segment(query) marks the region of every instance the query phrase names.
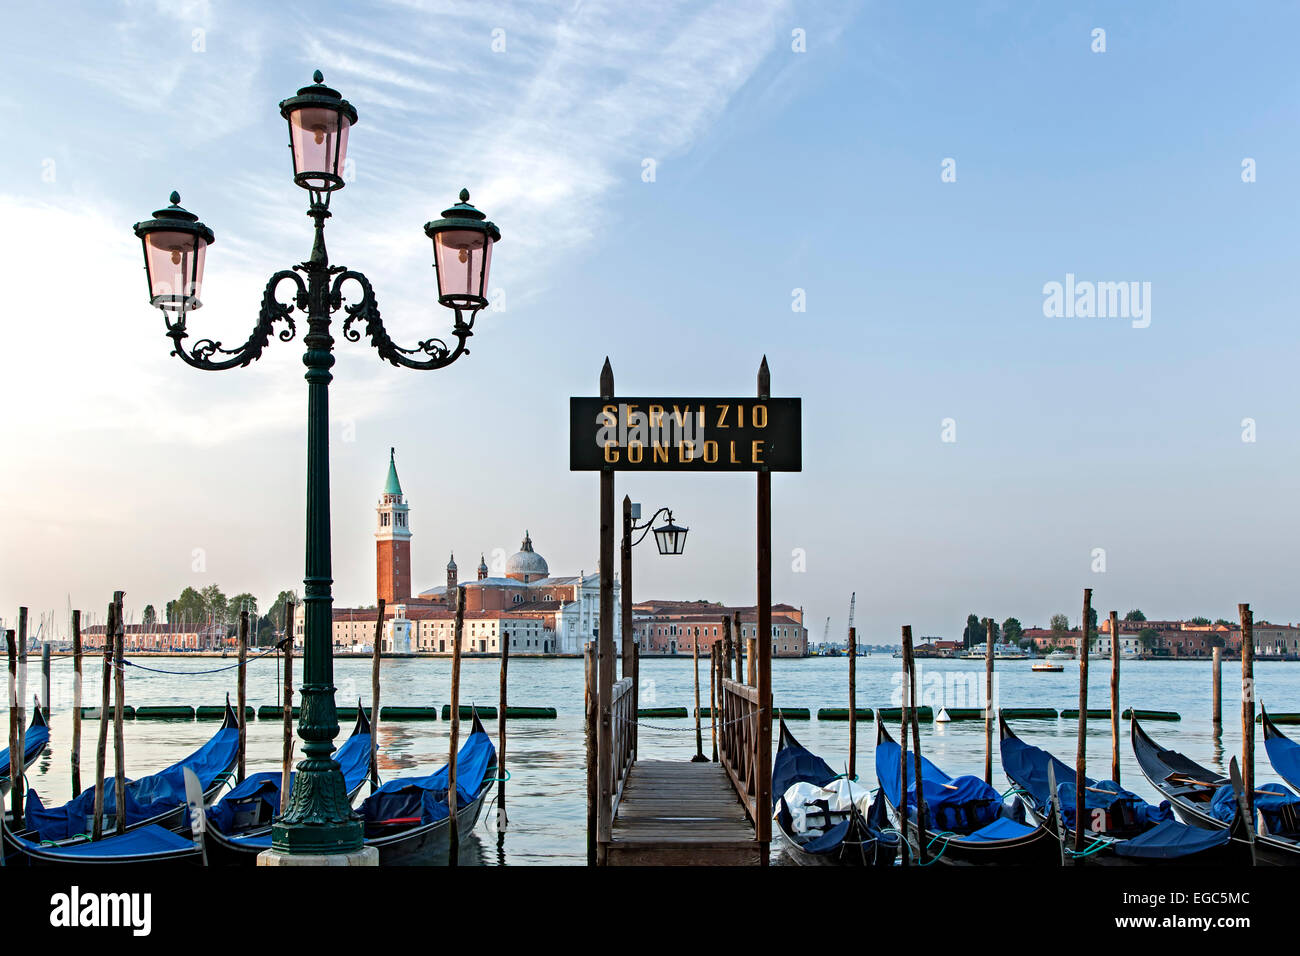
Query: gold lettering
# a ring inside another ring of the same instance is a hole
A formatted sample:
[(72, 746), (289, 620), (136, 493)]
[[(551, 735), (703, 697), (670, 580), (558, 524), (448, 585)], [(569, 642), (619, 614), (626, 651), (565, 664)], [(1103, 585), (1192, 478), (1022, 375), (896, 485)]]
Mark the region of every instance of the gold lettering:
[(605, 427), (616, 427), (618, 422), (617, 411), (617, 406), (611, 405), (607, 405), (602, 408), (601, 417), (601, 424)]
[(718, 462), (719, 452), (718, 443), (715, 441), (704, 441), (704, 451), (703, 455), (705, 463), (712, 464)]
[(650, 417), (649, 424), (651, 428), (662, 428), (664, 409), (662, 405), (649, 405), (649, 415)]
[(716, 423), (716, 427), (721, 428), (731, 427), (724, 423), (725, 421), (729, 405), (716, 405), (720, 413)]
[(604, 457), (606, 463), (615, 463), (619, 461), (619, 455), (617, 442), (606, 442), (604, 445)]
[(689, 405), (684, 412), (681, 407), (674, 405), (673, 408), (673, 414), (679, 428), (684, 428), (686, 419), (689, 412)]
[(690, 440), (684, 440), (678, 445), (679, 455), (679, 462), (689, 462), (695, 459), (695, 442)]
[(653, 461), (656, 463), (668, 463), (668, 449), (665, 444), (656, 441), (652, 443)]
[(768, 423), (768, 410), (766, 404), (758, 404), (753, 407), (752, 416), (753, 424), (755, 428), (766, 428)]
[(634, 464), (638, 464), (642, 461), (644, 448), (643, 443), (639, 441), (631, 441), (628, 446), (628, 462)]
[(626, 404), (621, 407), (624, 409), (625, 417), (625, 423), (628, 427), (632, 427), (632, 417), (634, 410), (640, 406), (630, 404)]
[(752, 442), (752, 464), (763, 464), (763, 450), (764, 440), (756, 440)]
[(730, 441), (730, 464), (742, 464), (736, 455), (736, 445), (735, 441)]

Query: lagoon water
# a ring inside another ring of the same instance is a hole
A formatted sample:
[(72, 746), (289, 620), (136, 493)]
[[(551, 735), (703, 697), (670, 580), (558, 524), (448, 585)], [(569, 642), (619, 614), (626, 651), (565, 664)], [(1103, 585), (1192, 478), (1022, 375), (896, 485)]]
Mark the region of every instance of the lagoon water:
[[(466, 855), (487, 865), (576, 865), (585, 863), (585, 791), (582, 660), (514, 658), (509, 663), (510, 704), (556, 707), (558, 720), (508, 720), (507, 830), (501, 835), (486, 807)], [(1140, 661), (1123, 664), (1120, 705), (1181, 712), (1182, 721), (1145, 724), (1156, 740), (1224, 773), (1229, 757), (1240, 753), (1240, 663), (1223, 662), (1224, 725), (1221, 740), (1215, 740), (1211, 718), (1211, 664), (1207, 662)], [(814, 719), (789, 723), (799, 741), (837, 768), (847, 764), (847, 723), (815, 720), (816, 708), (847, 705), (847, 657), (773, 661), (774, 696), (778, 706), (810, 708)], [(185, 673), (164, 675), (129, 666), (126, 673), (126, 701), (132, 705), (170, 704), (211, 705), (236, 692), (234, 670), (200, 674), (233, 662), (214, 658), (136, 658), (141, 665)], [(125, 730), (127, 776), (148, 774), (188, 754), (216, 729), (213, 721), (126, 721)], [(379, 732), (382, 778), (430, 773), (446, 761), (451, 723), (382, 721)], [(70, 798), (71, 658), (54, 659), (51, 749), (29, 770), (29, 783), (47, 804)], [(1031, 673), (1029, 661), (998, 661), (995, 706), (1077, 708), (1078, 663), (1067, 662), (1063, 673)], [(384, 659), (380, 705), (442, 705), (450, 702), (450, 659)], [(934, 706), (979, 706), (985, 674), (982, 660), (919, 660), (922, 702)], [(922, 753), (951, 773), (983, 773), (983, 721), (922, 724)], [(641, 706), (694, 706), (691, 660), (645, 658), (641, 664)], [(647, 719), (640, 732), (640, 756), (686, 760), (694, 753), (694, 719)], [(874, 708), (898, 704), (900, 660), (878, 655), (858, 659), (858, 706)], [(1300, 711), (1300, 663), (1256, 662), (1257, 698), (1274, 711)], [(1015, 732), (1074, 765), (1075, 719), (1016, 721)], [(499, 662), (491, 658), (462, 661), (461, 703), (497, 705)], [(248, 771), (279, 768), (283, 729), (278, 719), (248, 723)], [(339, 705), (369, 702), (370, 661), (352, 658), (334, 662)], [(274, 656), (251, 661), (248, 671), (248, 702), (254, 707), (277, 703), (278, 665)], [(1088, 772), (1097, 778), (1110, 776), (1109, 720), (1088, 722)], [(1109, 706), (1109, 661), (1090, 661), (1089, 708)], [(1120, 747), (1122, 784), (1152, 800), (1155, 791), (1142, 779), (1125, 736)], [(858, 773), (874, 787), (874, 728), (865, 722), (858, 733)], [(82, 785), (93, 784), (97, 721), (83, 720)], [(100, 658), (86, 657), (82, 703), (99, 704)], [(1260, 738), (1257, 748), (1257, 780), (1274, 780)], [(994, 741), (994, 785), (1005, 786)], [(708, 702), (708, 672), (701, 663), (702, 700)], [(37, 688), (39, 662), (33, 659), (29, 693)], [(705, 754), (712, 752), (707, 721), (703, 728)], [(295, 661), (295, 682), (301, 677), (301, 659)], [(486, 722), (495, 739), (496, 720)], [(343, 720), (340, 741), (351, 725)]]

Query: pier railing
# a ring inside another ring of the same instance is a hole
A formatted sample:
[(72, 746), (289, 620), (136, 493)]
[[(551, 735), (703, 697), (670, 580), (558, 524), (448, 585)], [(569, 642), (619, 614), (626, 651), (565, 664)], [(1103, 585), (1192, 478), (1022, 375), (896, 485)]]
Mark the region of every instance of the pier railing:
[(735, 681), (728, 677), (722, 677), (719, 688), (720, 706), (718, 733), (718, 745), (719, 757), (752, 821), (757, 825), (766, 815), (764, 808), (758, 806), (758, 729), (761, 706), (758, 688)]
[(636, 698), (633, 678), (629, 676), (614, 685), (611, 696), (612, 724), (612, 752), (611, 769), (612, 777), (610, 789), (612, 796), (611, 819), (616, 811), (630, 770), (634, 761), (636, 722)]

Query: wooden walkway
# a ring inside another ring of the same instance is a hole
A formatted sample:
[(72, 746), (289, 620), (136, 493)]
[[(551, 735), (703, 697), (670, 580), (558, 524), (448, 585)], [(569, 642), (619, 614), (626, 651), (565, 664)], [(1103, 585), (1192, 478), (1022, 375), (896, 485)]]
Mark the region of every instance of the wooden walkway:
[(725, 769), (720, 763), (637, 760), (631, 767), (615, 814), (606, 859), (607, 865), (761, 865), (764, 845), (756, 841), (754, 829)]

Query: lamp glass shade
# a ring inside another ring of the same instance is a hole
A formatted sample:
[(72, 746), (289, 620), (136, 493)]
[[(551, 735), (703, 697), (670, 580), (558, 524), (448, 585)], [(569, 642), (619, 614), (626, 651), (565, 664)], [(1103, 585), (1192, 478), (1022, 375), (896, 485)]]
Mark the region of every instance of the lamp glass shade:
[(306, 106), (289, 111), (287, 116), (294, 164), (295, 182), (304, 188), (321, 191), (329, 191), (343, 187), (343, 173), (351, 121), (343, 111), (320, 106)]
[(660, 555), (679, 555), (684, 552), (685, 542), (688, 529), (677, 526), (671, 522), (653, 530)]
[(156, 230), (142, 236), (152, 305), (166, 310), (184, 312), (199, 308), (207, 242), (203, 236), (191, 231)]
[(433, 238), (439, 297), (439, 302), (446, 306), (460, 308), (481, 308), (487, 304), (487, 292), (493, 240), (487, 232), (476, 229), (445, 229), (434, 232)]

